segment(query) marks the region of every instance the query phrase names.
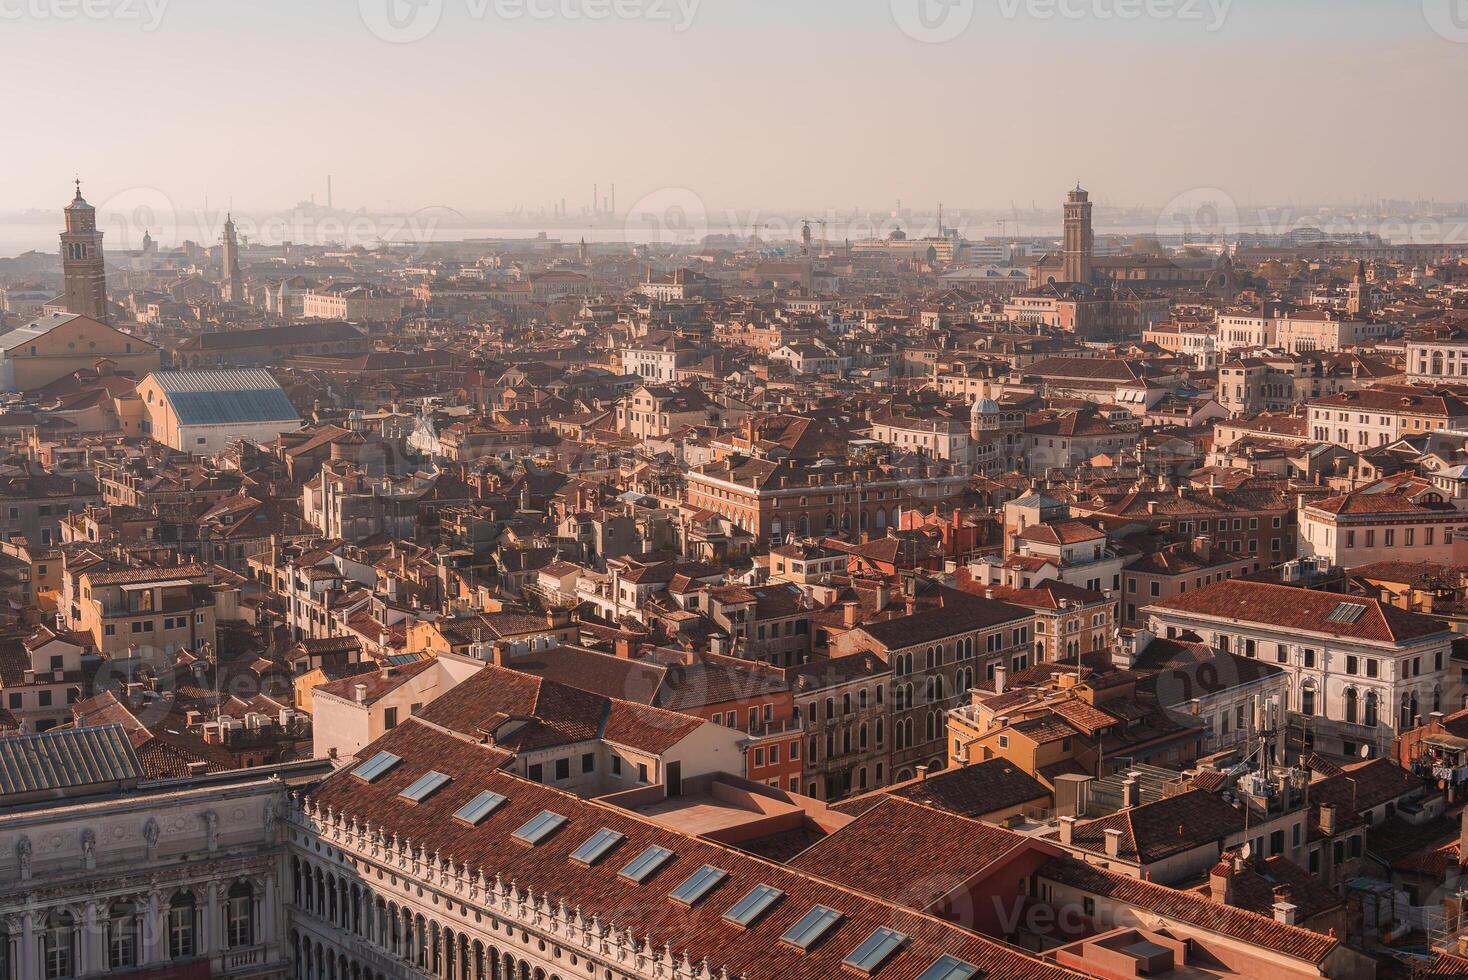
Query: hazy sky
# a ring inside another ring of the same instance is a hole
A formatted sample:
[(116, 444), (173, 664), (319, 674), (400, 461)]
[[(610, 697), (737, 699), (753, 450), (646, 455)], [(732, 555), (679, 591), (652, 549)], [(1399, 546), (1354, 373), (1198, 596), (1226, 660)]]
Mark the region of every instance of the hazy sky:
[[(138, 187), (157, 188), (183, 204), (232, 198), (243, 207), (286, 207), (334, 181), (337, 206), (496, 208), (566, 198), (574, 211), (615, 180), (622, 209), (658, 188), (689, 187), (712, 207), (836, 208), (944, 201), (953, 208), (1053, 202), (1079, 177), (1106, 204), (1161, 204), (1194, 187), (1218, 187), (1241, 202), (1349, 201), (1376, 196), (1467, 199), (1468, 0), (680, 0), (0, 0), (0, 26), (9, 99), (0, 208), (59, 207), (77, 170), (94, 204)], [(436, 24), (422, 39), (397, 44), (377, 34), (406, 38)]]

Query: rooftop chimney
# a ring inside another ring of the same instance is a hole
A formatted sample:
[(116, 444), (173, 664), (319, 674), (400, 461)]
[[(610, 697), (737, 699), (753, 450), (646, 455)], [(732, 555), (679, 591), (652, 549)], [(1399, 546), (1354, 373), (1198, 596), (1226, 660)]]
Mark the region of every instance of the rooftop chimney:
[(1297, 906), (1288, 901), (1289, 891), (1288, 886), (1279, 886), (1274, 889), (1276, 899), (1272, 906), (1274, 918), (1279, 923), (1292, 926), (1297, 924), (1298, 910)]
[(1072, 845), (1074, 830), (1077, 820), (1074, 816), (1063, 816), (1059, 818), (1059, 835), (1060, 843), (1065, 846)]
[(995, 666), (994, 673), (994, 682), (996, 695), (1005, 693), (1007, 672), (1006, 668), (1001, 664)]
[(1123, 808), (1130, 809), (1138, 806), (1140, 802), (1140, 785), (1137, 772), (1128, 773), (1128, 778), (1122, 782), (1122, 800)]
[(1335, 836), (1337, 817), (1335, 804), (1321, 804), (1319, 808), (1319, 816), (1322, 833), (1327, 837)]
[(1225, 852), (1210, 872), (1209, 881), (1209, 896), (1215, 903), (1227, 905), (1234, 904), (1233, 866), (1231, 853)]
[(1104, 830), (1105, 840), (1105, 850), (1107, 855), (1114, 858), (1119, 856), (1122, 833), (1120, 829), (1112, 828)]
[(354, 696), (356, 703), (361, 704), (365, 703), (367, 688), (365, 684), (361, 683), (356, 683), (353, 688), (354, 692)]

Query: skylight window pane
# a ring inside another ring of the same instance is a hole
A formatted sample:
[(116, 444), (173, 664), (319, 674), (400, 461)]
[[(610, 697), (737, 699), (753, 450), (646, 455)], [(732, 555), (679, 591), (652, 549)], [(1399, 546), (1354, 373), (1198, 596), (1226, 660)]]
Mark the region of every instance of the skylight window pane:
[(750, 891), (723, 916), (725, 920), (742, 927), (747, 927), (751, 925), (785, 894), (782, 890), (761, 883)]
[(877, 930), (843, 961), (843, 965), (860, 971), (869, 975), (874, 973), (908, 940), (904, 934), (882, 927)]
[(726, 872), (709, 865), (705, 865), (676, 888), (671, 894), (672, 899), (686, 905), (693, 906), (726, 877)]
[(780, 939), (804, 951), (809, 950), (819, 939), (843, 918), (842, 913), (828, 907), (816, 905), (803, 918), (789, 929)]
[(450, 776), (436, 771), (429, 771), (400, 792), (399, 796), (411, 802), (420, 802), (450, 781)]
[(368, 783), (373, 782), (403, 760), (399, 757), (387, 751), (380, 751), (365, 763), (359, 766), (353, 771), (353, 775)]
[(566, 817), (547, 810), (544, 810), (513, 833), (512, 837), (520, 842), (533, 846), (539, 843), (566, 822)]
[(640, 884), (653, 874), (656, 870), (673, 857), (673, 852), (665, 848), (657, 846), (651, 846), (620, 871), (619, 876)]
[(608, 828), (602, 828), (573, 852), (570, 856), (571, 860), (589, 866), (594, 865), (612, 849), (624, 839), (624, 835)]
[(978, 977), (980, 972), (978, 968), (957, 958), (950, 955), (944, 955), (920, 975), (916, 980), (973, 980)]
[(501, 794), (485, 790), (466, 803), (454, 814), (455, 818), (472, 826), (477, 826), (508, 799)]

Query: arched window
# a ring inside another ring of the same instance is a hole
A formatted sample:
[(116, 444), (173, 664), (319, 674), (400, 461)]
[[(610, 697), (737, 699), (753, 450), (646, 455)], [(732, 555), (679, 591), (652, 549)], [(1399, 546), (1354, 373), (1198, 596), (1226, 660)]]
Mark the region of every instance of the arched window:
[(234, 883), (228, 891), (226, 906), (226, 940), (229, 948), (238, 948), (254, 945), (255, 928), (254, 889), (248, 881), (241, 880)]
[(858, 771), (858, 789), (864, 792), (867, 788), (867, 779), (868, 771), (866, 767), (860, 767)]
[(188, 891), (180, 891), (171, 899), (168, 911), (169, 951), (170, 958), (175, 959), (197, 956), (196, 930), (196, 902), (193, 894)]
[(868, 747), (868, 726), (864, 721), (859, 728), (858, 743), (860, 751), (866, 751)]
[(137, 964), (138, 922), (135, 906), (129, 902), (119, 902), (110, 906), (108, 913), (107, 936), (109, 969), (118, 970), (131, 968)]
[(42, 943), (44, 980), (61, 980), (74, 976), (76, 928), (72, 914), (63, 910), (56, 910), (47, 917)]
[(880, 749), (883, 745), (884, 727), (883, 719), (878, 718), (875, 723), (875, 741), (876, 747)]
[(1368, 692), (1364, 699), (1363, 723), (1367, 727), (1376, 727), (1378, 723), (1378, 700), (1375, 692)]
[(1353, 725), (1357, 723), (1357, 691), (1353, 688), (1347, 688), (1345, 693), (1344, 714), (1345, 722)]

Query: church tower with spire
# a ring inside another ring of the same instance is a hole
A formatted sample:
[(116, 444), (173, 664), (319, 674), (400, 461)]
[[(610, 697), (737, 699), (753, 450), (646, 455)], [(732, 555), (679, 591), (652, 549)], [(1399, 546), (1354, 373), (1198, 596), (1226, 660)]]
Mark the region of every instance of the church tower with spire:
[(245, 298), (238, 254), (238, 243), (236, 227), (232, 220), (232, 215), (227, 215), (221, 240), (222, 297), (226, 302), (241, 303)]
[(1371, 312), (1372, 304), (1372, 292), (1371, 287), (1367, 281), (1367, 275), (1364, 261), (1359, 261), (1352, 282), (1347, 288), (1347, 311), (1349, 315), (1363, 317)]
[(64, 283), (63, 304), (68, 312), (83, 315), (104, 323), (108, 322), (102, 232), (97, 229), (95, 209), (82, 196), (78, 178), (74, 198), (64, 211), (65, 229), (60, 236)]
[(1092, 279), (1091, 266), (1093, 247), (1092, 208), (1088, 192), (1082, 189), (1078, 182), (1076, 188), (1068, 193), (1064, 208), (1062, 251), (1062, 281), (1089, 285)]

